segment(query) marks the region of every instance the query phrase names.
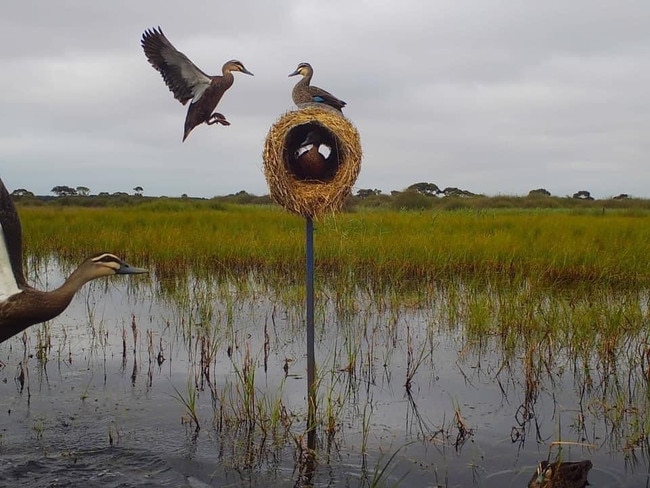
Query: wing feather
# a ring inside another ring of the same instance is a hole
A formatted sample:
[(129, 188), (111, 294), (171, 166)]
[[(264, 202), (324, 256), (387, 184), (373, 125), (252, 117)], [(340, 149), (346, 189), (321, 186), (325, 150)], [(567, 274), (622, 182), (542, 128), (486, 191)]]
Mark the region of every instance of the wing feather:
[(320, 103), (324, 103), (340, 110), (346, 105), (346, 103), (325, 90), (315, 86), (310, 86), (310, 92), (312, 96), (314, 102)]
[(159, 28), (147, 29), (143, 34), (141, 43), (146, 57), (152, 66), (161, 74), (164, 81), (176, 99), (184, 105), (190, 100), (198, 100), (211, 83), (211, 77), (200, 69), (185, 55), (174, 47)]

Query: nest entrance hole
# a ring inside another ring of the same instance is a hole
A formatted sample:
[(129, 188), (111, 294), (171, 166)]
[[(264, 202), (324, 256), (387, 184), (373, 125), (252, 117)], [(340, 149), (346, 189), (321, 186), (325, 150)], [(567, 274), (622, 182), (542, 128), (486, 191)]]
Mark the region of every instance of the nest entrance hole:
[(296, 126), (288, 131), (285, 137), (285, 163), (288, 170), (297, 180), (308, 182), (329, 182), (334, 178), (341, 164), (342, 155), (339, 149), (342, 145), (336, 135), (318, 122), (314, 121)]

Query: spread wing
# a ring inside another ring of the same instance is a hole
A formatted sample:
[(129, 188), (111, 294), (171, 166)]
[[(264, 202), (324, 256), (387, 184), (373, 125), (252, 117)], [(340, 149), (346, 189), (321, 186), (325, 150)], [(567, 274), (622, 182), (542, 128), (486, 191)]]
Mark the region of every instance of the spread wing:
[(20, 289), (25, 287), (26, 283), (23, 272), (22, 261), (22, 234), (20, 221), (14, 204), (2, 180), (0, 178), (0, 301), (12, 295), (20, 292)]
[(175, 98), (184, 105), (190, 100), (198, 100), (211, 83), (211, 77), (201, 70), (186, 56), (174, 47), (159, 28), (148, 29), (144, 32), (141, 42), (145, 55), (152, 66), (161, 74), (163, 79)]

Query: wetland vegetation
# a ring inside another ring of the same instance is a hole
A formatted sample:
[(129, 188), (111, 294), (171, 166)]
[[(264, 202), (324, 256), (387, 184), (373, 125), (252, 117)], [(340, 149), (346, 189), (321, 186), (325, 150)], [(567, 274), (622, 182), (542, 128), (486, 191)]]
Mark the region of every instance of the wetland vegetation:
[[(90, 252), (115, 251), (134, 264), (152, 269), (151, 276), (117, 284), (95, 283), (79, 296), (68, 314), (0, 346), (1, 406), (12, 411), (1, 420), (0, 450), (20, 467), (25, 452), (11, 456), (18, 438), (27, 433), (56, 467), (69, 466), (68, 456), (118, 472), (114, 459), (123, 451), (147, 453), (140, 466), (159, 482), (172, 472), (200, 479), (205, 485), (298, 486), (525, 486), (540, 459), (593, 460), (590, 480), (605, 486), (648, 486), (650, 415), (650, 211), (642, 202), (571, 202), (571, 206), (536, 206), (457, 202), (409, 211), (369, 204), (316, 222), (315, 238), (319, 448), (312, 454), (305, 444), (304, 221), (271, 205), (240, 205), (217, 199), (208, 201), (161, 199), (118, 208), (20, 204), (30, 279), (51, 287)], [(142, 436), (152, 436), (159, 445), (145, 449)], [(79, 432), (89, 432), (92, 446), (78, 440)], [(10, 473), (0, 469), (0, 481)]]

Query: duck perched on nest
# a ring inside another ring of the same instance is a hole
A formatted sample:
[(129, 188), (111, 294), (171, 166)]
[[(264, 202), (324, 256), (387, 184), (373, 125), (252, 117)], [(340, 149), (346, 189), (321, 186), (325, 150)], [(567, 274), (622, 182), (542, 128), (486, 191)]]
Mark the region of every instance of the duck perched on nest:
[(551, 463), (547, 461), (543, 461), (539, 464), (536, 472), (528, 483), (528, 488), (583, 488), (589, 484), (587, 479), (588, 473), (593, 466), (590, 460), (586, 460), (577, 462)]
[(141, 43), (148, 61), (162, 75), (163, 79), (175, 98), (184, 105), (191, 100), (185, 121), (183, 142), (196, 126), (204, 122), (208, 125), (219, 124), (231, 125), (221, 113), (213, 112), (224, 94), (232, 85), (234, 81), (233, 71), (241, 72), (253, 76), (239, 60), (231, 60), (222, 65), (222, 76), (210, 76), (197, 67), (190, 59), (174, 47), (159, 28), (144, 31)]
[(294, 86), (292, 93), (292, 98), (295, 104), (300, 108), (303, 104), (314, 103), (327, 105), (339, 111), (346, 106), (346, 103), (325, 90), (315, 86), (310, 85), (313, 74), (313, 69), (309, 63), (303, 63), (298, 64), (297, 69), (287, 76), (302, 75), (302, 79)]
[(65, 310), (78, 290), (87, 282), (99, 277), (117, 274), (132, 274), (147, 273), (144, 269), (131, 267), (113, 254), (103, 253), (92, 256), (82, 263), (65, 281), (62, 286), (55, 290), (46, 292), (35, 289), (28, 285), (24, 276), (22, 258), (22, 233), (20, 221), (14, 204), (4, 184), (0, 178), (0, 343), (32, 325), (52, 319)]

